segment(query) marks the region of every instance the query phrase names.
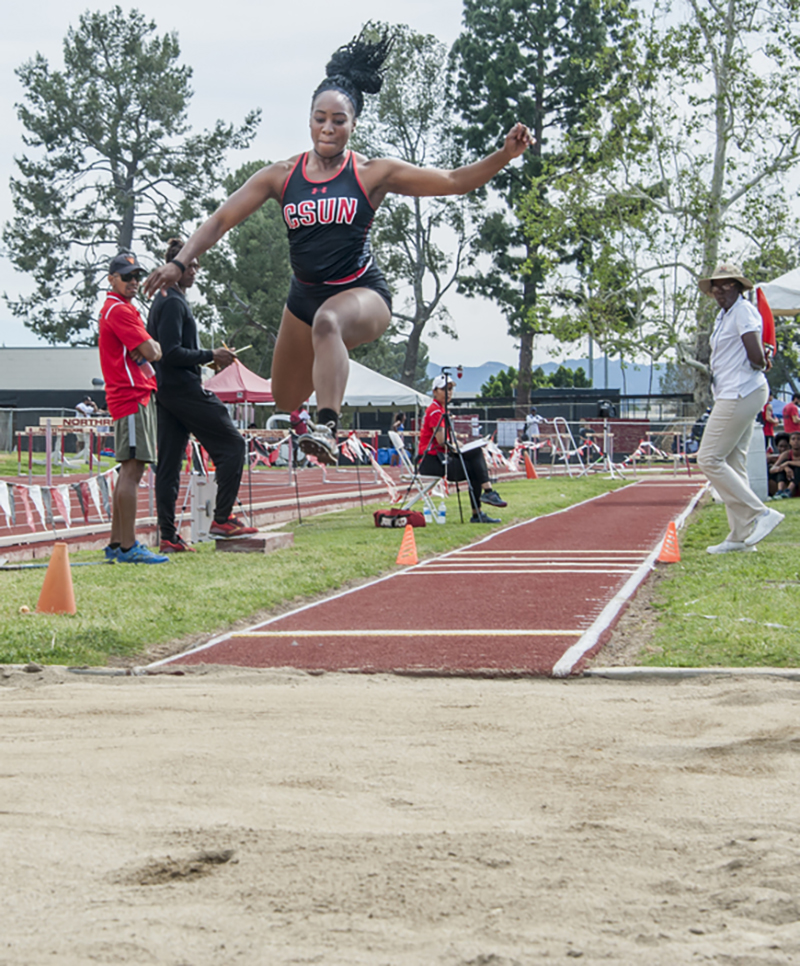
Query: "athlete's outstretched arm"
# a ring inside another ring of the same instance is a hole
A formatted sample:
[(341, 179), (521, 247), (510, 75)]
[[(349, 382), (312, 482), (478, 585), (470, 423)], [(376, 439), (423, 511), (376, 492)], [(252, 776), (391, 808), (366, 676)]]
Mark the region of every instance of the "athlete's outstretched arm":
[[(230, 196), (191, 236), (175, 258), (185, 266), (212, 247), (231, 229), (243, 221), (271, 198), (279, 198), (285, 180), (291, 168), (288, 162), (279, 162), (265, 167), (258, 171), (241, 187)], [(177, 264), (169, 263), (161, 266), (149, 275), (143, 285), (144, 295), (149, 298), (159, 289), (164, 290), (178, 281), (183, 272)]]
[(462, 195), (484, 185), (513, 159), (520, 156), (534, 141), (526, 125), (517, 123), (506, 136), (503, 147), (480, 161), (452, 170), (418, 167), (398, 160), (380, 159), (362, 164), (361, 169), (369, 190), (371, 200), (376, 206), (388, 192), (418, 197), (433, 196)]

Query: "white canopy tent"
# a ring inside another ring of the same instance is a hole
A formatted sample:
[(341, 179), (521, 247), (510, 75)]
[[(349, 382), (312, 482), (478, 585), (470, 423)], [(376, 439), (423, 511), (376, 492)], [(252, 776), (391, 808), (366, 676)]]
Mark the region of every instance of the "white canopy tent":
[[(343, 405), (355, 408), (382, 407), (426, 407), (432, 402), (431, 397), (384, 376), (350, 359), (350, 370), (343, 401)], [(310, 401), (311, 405), (316, 405), (316, 395), (312, 394)]]
[(761, 289), (767, 300), (772, 311), (775, 316), (794, 316), (800, 314), (800, 268), (796, 268), (769, 282), (756, 286)]

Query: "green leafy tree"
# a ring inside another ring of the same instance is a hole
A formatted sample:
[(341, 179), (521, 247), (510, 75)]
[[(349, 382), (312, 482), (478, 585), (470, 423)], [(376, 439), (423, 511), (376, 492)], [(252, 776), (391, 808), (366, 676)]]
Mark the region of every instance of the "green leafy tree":
[(798, 0), (730, 0), (721, 6), (712, 0), (690, 0), (674, 10), (669, 3), (655, 5), (646, 38), (646, 60), (658, 82), (641, 97), (641, 124), (653, 132), (648, 156), (620, 166), (617, 187), (631, 198), (644, 201), (652, 213), (649, 264), (639, 266), (664, 297), (658, 323), (678, 350), (678, 362), (695, 368), (695, 396), (698, 407), (706, 406), (709, 396), (710, 333), (716, 313), (716, 303), (699, 295), (696, 282), (722, 261), (760, 260), (760, 253), (786, 247), (797, 235), (797, 222), (792, 212), (785, 179), (800, 161), (800, 38), (797, 33)]
[(662, 394), (690, 393), (694, 391), (694, 377), (692, 368), (672, 360), (668, 360), (660, 377), (659, 389)]
[[(456, 338), (444, 300), (469, 261), (471, 215), (476, 198), (403, 198), (389, 194), (379, 208), (372, 233), (376, 254), (394, 292), (405, 296), (394, 307), (390, 339), (403, 338), (406, 353), (399, 380), (411, 386), (419, 376), (423, 332), (438, 330)], [(392, 156), (419, 166), (452, 167), (456, 158), (447, 99), (443, 98), (447, 74), (447, 50), (434, 36), (418, 34), (405, 26), (391, 28), (394, 43), (380, 95), (368, 99), (352, 142), (356, 149), (370, 156)]]
[(584, 133), (581, 144), (572, 148), (574, 163), (564, 170), (560, 161), (543, 163), (543, 171), (519, 206), (527, 237), (546, 268), (539, 317), (547, 320), (548, 332), (564, 344), (588, 338), (608, 355), (661, 354), (669, 341), (655, 339), (652, 319), (659, 309), (658, 292), (639, 266), (643, 258), (649, 259), (654, 210), (647, 199), (631, 198), (612, 184), (618, 160), (631, 158), (647, 147), (647, 138), (641, 138), (638, 148), (633, 148), (630, 124), (612, 125), (611, 134), (597, 130)]
[(625, 99), (629, 80), (629, 64), (636, 18), (627, 0), (465, 0), (464, 31), (454, 44), (453, 55), (457, 106), (464, 121), (460, 134), (467, 149), (476, 155), (494, 147), (515, 121), (522, 120), (531, 128), (537, 142), (518, 165), (508, 167), (491, 184), (500, 194), (507, 210), (490, 213), (482, 222), (478, 249), (490, 257), (491, 267), (460, 282), (467, 294), (483, 294), (493, 299), (505, 312), (510, 332), (521, 340), (517, 403), (520, 415), (529, 404), (531, 366), (535, 335), (548, 330), (548, 306), (537, 298), (548, 269), (514, 212), (533, 179), (541, 177), (543, 160), (560, 157), (565, 132), (576, 133), (594, 120), (603, 102)]
[[(573, 370), (561, 364), (556, 370), (548, 374), (540, 365), (529, 374), (529, 381), (532, 389), (553, 388), (591, 388), (591, 383), (582, 367)], [(514, 397), (518, 383), (519, 375), (514, 366), (493, 375), (481, 386), (478, 399), (487, 399), (498, 398), (510, 399)]]
[(506, 370), (502, 370), (496, 374), (490, 375), (487, 381), (480, 387), (478, 399), (496, 399), (498, 398), (509, 399), (513, 398), (515, 393), (518, 379), (518, 375), (517, 371), (514, 367), (510, 367)]
[(12, 312), (37, 334), (51, 342), (85, 343), (94, 341), (98, 297), (111, 257), (119, 250), (143, 245), (155, 253), (161, 246), (160, 239), (198, 217), (201, 202), (220, 181), (222, 164), (228, 151), (245, 147), (253, 137), (260, 112), (254, 111), (238, 126), (218, 122), (212, 130), (193, 135), (187, 122), (191, 69), (181, 63), (177, 34), (156, 35), (156, 25), (135, 9), (125, 13), (118, 5), (109, 12), (83, 13), (76, 28), (70, 28), (63, 44), (64, 70), (54, 70), (40, 53), (16, 70), (25, 94), (16, 111), (25, 129), (26, 152), (16, 160), (18, 174), (10, 181), (16, 216), (4, 226), (3, 239), (13, 266), (36, 281), (33, 295), (5, 298)]
[(574, 370), (562, 365), (548, 376), (547, 385), (557, 388), (590, 388), (591, 384), (583, 367), (579, 367)]
[[(198, 320), (209, 332), (213, 326), (215, 342), (236, 346), (251, 343), (253, 348), (242, 358), (249, 367), (266, 378), (270, 373), (273, 350), (291, 277), (288, 240), (279, 205), (267, 203), (234, 228), (200, 259), (202, 272), (198, 275), (198, 287), (206, 302), (196, 310)], [(264, 165), (264, 161), (251, 161), (225, 179), (223, 186), (226, 195), (231, 194)], [(214, 210), (221, 199), (209, 199), (206, 203), (207, 210)]]

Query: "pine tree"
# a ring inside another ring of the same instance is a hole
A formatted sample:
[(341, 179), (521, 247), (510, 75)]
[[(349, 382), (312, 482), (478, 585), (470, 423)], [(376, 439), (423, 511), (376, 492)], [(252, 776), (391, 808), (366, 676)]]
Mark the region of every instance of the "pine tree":
[(537, 295), (548, 269), (527, 237), (515, 211), (533, 178), (541, 176), (543, 159), (556, 159), (563, 150), (565, 135), (577, 136), (583, 126), (594, 121), (604, 102), (624, 97), (628, 78), (628, 62), (637, 18), (626, 0), (464, 0), (464, 30), (452, 49), (457, 105), (464, 122), (459, 132), (467, 149), (476, 156), (494, 148), (516, 120), (528, 124), (537, 142), (518, 165), (509, 166), (492, 181), (511, 216), (497, 210), (483, 220), (478, 247), (491, 258), (491, 269), (461, 281), (465, 292), (490, 296), (505, 312), (510, 332), (520, 339), (519, 375), (517, 405), (520, 416), (529, 405), (534, 337), (544, 328), (537, 316)]
[(219, 184), (223, 161), (228, 151), (245, 147), (254, 135), (260, 112), (250, 112), (239, 127), (218, 121), (213, 130), (191, 135), (187, 119), (192, 69), (179, 63), (180, 52), (177, 35), (155, 36), (156, 26), (135, 9), (125, 14), (119, 5), (107, 13), (83, 13), (76, 28), (70, 28), (63, 44), (64, 70), (55, 70), (40, 53), (16, 70), (25, 94), (16, 110), (26, 132), (23, 138), (27, 151), (16, 160), (18, 175), (10, 181), (16, 216), (4, 226), (3, 239), (13, 265), (36, 282), (32, 295), (5, 298), (12, 312), (40, 336), (53, 343), (93, 343), (99, 295), (103, 287), (109, 259), (120, 250), (145, 247), (158, 253), (166, 235), (175, 233), (200, 214), (200, 202)]

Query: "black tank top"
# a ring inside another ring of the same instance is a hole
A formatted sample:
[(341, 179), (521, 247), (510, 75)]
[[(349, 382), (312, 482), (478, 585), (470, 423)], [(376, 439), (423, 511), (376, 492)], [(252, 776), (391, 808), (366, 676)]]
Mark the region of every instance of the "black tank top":
[(311, 181), (306, 176), (307, 152), (299, 158), (284, 186), (282, 197), (282, 210), (288, 233), (292, 269), (299, 280), (311, 284), (341, 284), (354, 281), (369, 268), (372, 258), (368, 235), (375, 213), (357, 174), (354, 153), (350, 151), (339, 172), (327, 181)]

